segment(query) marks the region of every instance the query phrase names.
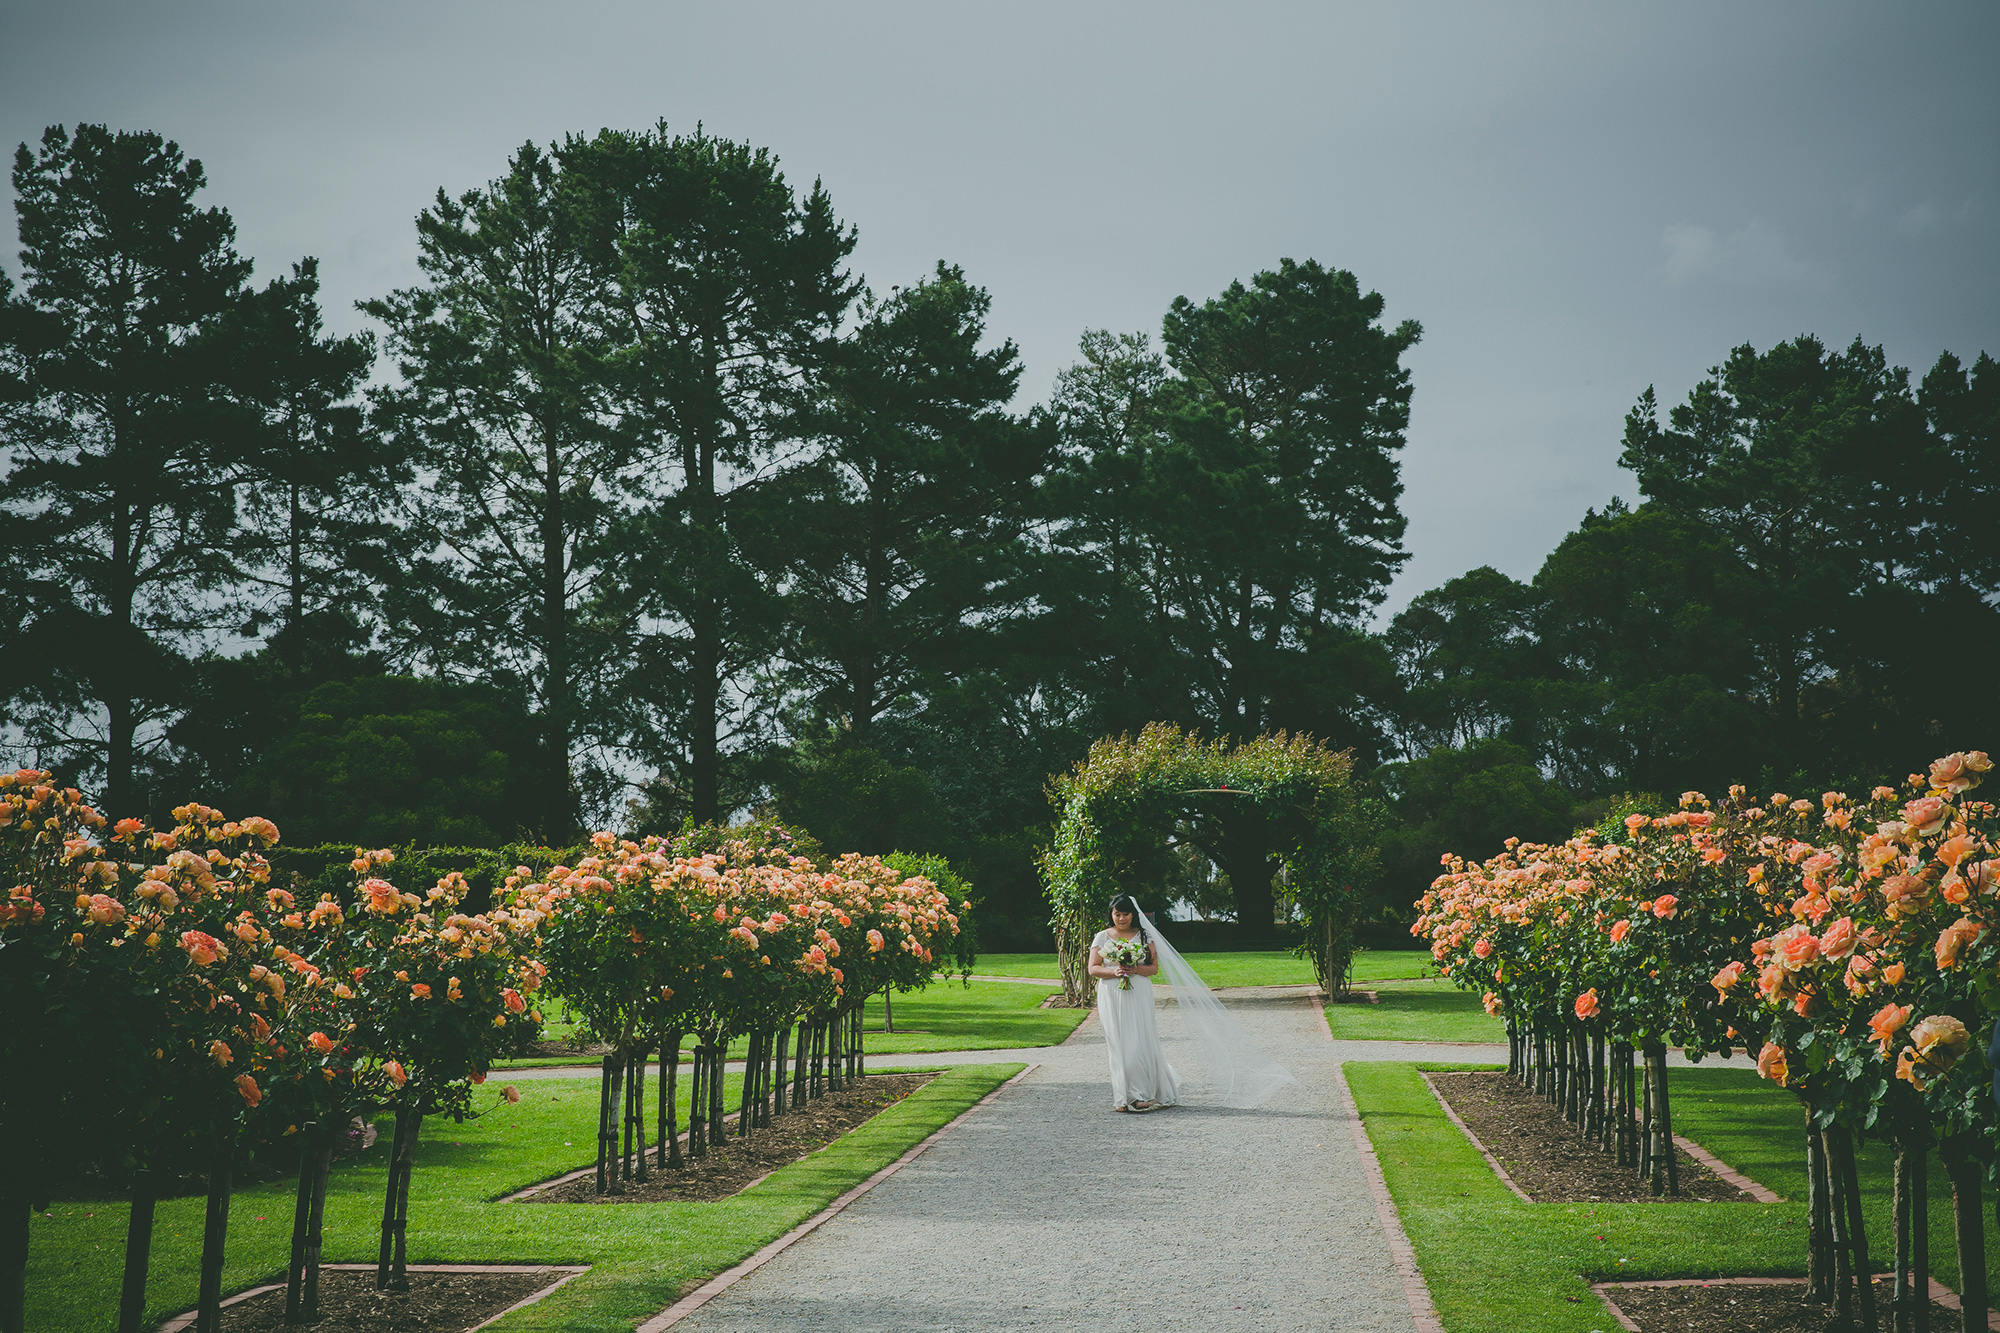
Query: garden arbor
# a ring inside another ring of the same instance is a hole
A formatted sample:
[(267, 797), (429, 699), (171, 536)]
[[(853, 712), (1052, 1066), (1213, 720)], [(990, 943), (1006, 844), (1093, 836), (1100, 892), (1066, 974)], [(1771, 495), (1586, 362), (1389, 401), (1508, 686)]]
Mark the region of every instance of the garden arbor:
[(1109, 898), (1128, 887), (1120, 879), (1176, 830), (1228, 873), (1238, 892), (1239, 920), (1249, 929), (1272, 922), (1274, 904), (1271, 883), (1282, 875), (1286, 896), (1307, 919), (1303, 949), (1330, 995), (1346, 987), (1360, 899), (1354, 887), (1373, 861), (1351, 784), (1351, 755), (1329, 749), (1309, 736), (1276, 732), (1234, 745), (1228, 738), (1213, 741), (1157, 721), (1136, 737), (1102, 738), (1072, 771), (1052, 779), (1051, 794), (1060, 811), (1059, 826), (1042, 863), (1067, 1000), (1088, 1005), (1087, 952)]

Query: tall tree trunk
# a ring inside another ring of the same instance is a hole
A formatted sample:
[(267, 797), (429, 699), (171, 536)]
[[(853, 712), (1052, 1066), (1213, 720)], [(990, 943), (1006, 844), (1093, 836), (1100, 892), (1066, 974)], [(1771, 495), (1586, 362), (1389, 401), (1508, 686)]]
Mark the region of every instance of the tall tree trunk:
[[(122, 652), (123, 639), (135, 630), (134, 611), (136, 596), (131, 508), (120, 498), (112, 529), (111, 587), (106, 591), (115, 642), (122, 644), (118, 660), (98, 663), (98, 670), (108, 675), (103, 698), (107, 709), (105, 797), (100, 810), (114, 820), (138, 813), (133, 782), (135, 758), (136, 710)], [(114, 426), (121, 438), (113, 449), (124, 454), (122, 430)]]
[(545, 672), (544, 705), (545, 746), (544, 765), (543, 833), (552, 845), (561, 845), (571, 834), (569, 751), (571, 746), (572, 672), (566, 580), (566, 526), (563, 508), (563, 474), (557, 428), (546, 419), (541, 424), (544, 449), (543, 493), (541, 515), (541, 613)]
[(195, 1333), (219, 1333), (222, 1275), (225, 1259), (233, 1166), (230, 1148), (217, 1149), (209, 1175), (202, 1249), (199, 1266), (197, 1309)]

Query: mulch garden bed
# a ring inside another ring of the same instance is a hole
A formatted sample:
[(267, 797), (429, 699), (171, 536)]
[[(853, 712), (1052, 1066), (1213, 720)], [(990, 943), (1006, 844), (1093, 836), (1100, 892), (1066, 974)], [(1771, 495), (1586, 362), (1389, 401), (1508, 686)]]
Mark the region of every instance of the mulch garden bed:
[[(1829, 1306), (1803, 1301), (1803, 1281), (1747, 1284), (1720, 1282), (1667, 1286), (1609, 1285), (1605, 1292), (1623, 1314), (1646, 1333), (1824, 1333), (1833, 1312)], [(1960, 1313), (1933, 1301), (1930, 1327), (1938, 1331), (1959, 1327)], [(1891, 1284), (1880, 1278), (1874, 1283), (1880, 1327), (1887, 1329), (1891, 1322), (1887, 1305)]]
[[(1633, 1168), (1617, 1166), (1615, 1156), (1587, 1141), (1550, 1102), (1523, 1087), (1519, 1081), (1503, 1072), (1432, 1075), (1432, 1086), (1524, 1192), (1535, 1202), (1653, 1202), (1651, 1187)], [(1752, 1195), (1722, 1179), (1677, 1148), (1679, 1197), (1663, 1196), (1663, 1202), (1750, 1202)]]
[[(516, 1272), (409, 1272), (409, 1292), (377, 1292), (373, 1268), (366, 1271), (322, 1269), (320, 1284), (320, 1319), (309, 1327), (320, 1333), (463, 1333), (568, 1276), (562, 1271)], [(285, 1291), (278, 1287), (222, 1309), (221, 1333), (286, 1333), (289, 1327), (283, 1322)]]
[(541, 1189), (520, 1202), (605, 1204), (719, 1200), (736, 1194), (773, 1171), (818, 1151), (936, 1078), (936, 1073), (867, 1075), (861, 1084), (826, 1094), (774, 1118), (771, 1127), (754, 1131), (746, 1141), (732, 1136), (724, 1147), (710, 1147), (705, 1159), (691, 1159), (679, 1172), (650, 1165), (646, 1182), (627, 1181), (623, 1195), (597, 1195), (594, 1173)]

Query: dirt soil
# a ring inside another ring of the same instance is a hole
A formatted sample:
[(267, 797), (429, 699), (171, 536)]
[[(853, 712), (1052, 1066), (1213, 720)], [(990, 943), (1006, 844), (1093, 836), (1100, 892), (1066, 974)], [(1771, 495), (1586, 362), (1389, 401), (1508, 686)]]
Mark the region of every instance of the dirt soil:
[(776, 1117), (770, 1128), (755, 1130), (747, 1140), (731, 1137), (726, 1146), (709, 1148), (706, 1157), (674, 1172), (650, 1164), (648, 1181), (627, 1181), (621, 1195), (597, 1195), (594, 1173), (529, 1195), (522, 1203), (641, 1203), (667, 1201), (712, 1201), (735, 1195), (765, 1175), (814, 1153), (928, 1083), (936, 1073), (867, 1075), (859, 1088), (850, 1085)]
[[(320, 1319), (307, 1327), (319, 1333), (462, 1333), (565, 1277), (561, 1272), (510, 1273), (410, 1272), (408, 1293), (377, 1292), (374, 1287), (374, 1271), (322, 1270), (320, 1281)], [(263, 1293), (221, 1310), (221, 1333), (286, 1333), (283, 1289)]]
[(604, 1055), (608, 1053), (610, 1047), (603, 1043), (564, 1039), (536, 1039), (517, 1055), (511, 1055), (507, 1058), (572, 1058), (580, 1063), (589, 1060), (601, 1061)]
[[(1824, 1333), (1833, 1312), (1831, 1307), (1803, 1301), (1804, 1282), (1779, 1284), (1735, 1285), (1717, 1284), (1668, 1287), (1609, 1287), (1610, 1299), (1646, 1333)], [(1933, 1302), (1930, 1326), (1936, 1331), (1959, 1328), (1959, 1314)], [(1890, 1312), (1887, 1308), (1890, 1283), (1879, 1277), (1875, 1284), (1878, 1320), (1883, 1330), (1891, 1326)]]
[(1504, 1072), (1433, 1075), (1430, 1080), (1458, 1116), (1495, 1157), (1518, 1186), (1537, 1202), (1749, 1202), (1753, 1196), (1727, 1183), (1677, 1148), (1679, 1197), (1654, 1200), (1649, 1186), (1632, 1167), (1617, 1167), (1615, 1156), (1586, 1141), (1553, 1105)]

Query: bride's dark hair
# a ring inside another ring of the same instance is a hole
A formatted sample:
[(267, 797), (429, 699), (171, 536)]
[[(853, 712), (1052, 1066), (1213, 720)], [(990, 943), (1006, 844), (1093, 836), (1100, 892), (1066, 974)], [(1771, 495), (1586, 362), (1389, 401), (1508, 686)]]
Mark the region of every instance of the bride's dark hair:
[(1112, 915), (1122, 910), (1132, 915), (1134, 924), (1139, 930), (1142, 938), (1150, 938), (1145, 926), (1145, 921), (1138, 904), (1133, 896), (1128, 894), (1118, 894), (1111, 900), (1107, 914), (1107, 921), (1115, 925)]

